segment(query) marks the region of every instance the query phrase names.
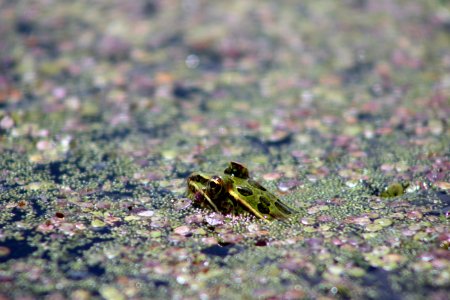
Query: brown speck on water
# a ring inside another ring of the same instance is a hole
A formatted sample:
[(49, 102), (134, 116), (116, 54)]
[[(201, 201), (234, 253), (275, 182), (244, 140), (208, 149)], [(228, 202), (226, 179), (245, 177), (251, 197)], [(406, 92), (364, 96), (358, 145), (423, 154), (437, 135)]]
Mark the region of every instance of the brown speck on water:
[(4, 257), (8, 256), (11, 252), (11, 251), (8, 247), (2, 246), (0, 246), (0, 257), (4, 256), (2, 257)]

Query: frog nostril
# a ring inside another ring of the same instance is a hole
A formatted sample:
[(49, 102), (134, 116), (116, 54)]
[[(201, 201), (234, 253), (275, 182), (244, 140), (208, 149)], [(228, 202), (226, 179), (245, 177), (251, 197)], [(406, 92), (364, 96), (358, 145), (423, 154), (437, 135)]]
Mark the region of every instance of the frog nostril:
[(288, 207), (283, 203), (281, 201), (277, 200), (275, 203), (275, 206), (283, 213), (287, 215), (292, 214), (294, 211)]
[(262, 191), (267, 191), (262, 185), (255, 181), (251, 179), (248, 179), (248, 183), (252, 185), (252, 186), (261, 190)]

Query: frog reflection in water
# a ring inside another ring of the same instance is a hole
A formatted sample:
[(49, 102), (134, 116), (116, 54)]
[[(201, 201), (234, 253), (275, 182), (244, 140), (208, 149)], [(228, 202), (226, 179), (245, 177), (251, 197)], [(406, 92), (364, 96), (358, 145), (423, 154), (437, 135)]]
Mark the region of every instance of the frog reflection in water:
[(188, 188), (188, 197), (203, 206), (209, 207), (220, 213), (227, 214), (246, 214), (250, 213), (261, 219), (267, 221), (271, 221), (275, 219), (284, 219), (297, 212), (280, 201), (276, 196), (269, 192), (257, 182), (250, 178), (249, 173), (247, 168), (241, 164), (236, 162), (230, 162), (222, 175), (212, 175), (199, 172), (195, 172), (190, 175), (187, 180)]

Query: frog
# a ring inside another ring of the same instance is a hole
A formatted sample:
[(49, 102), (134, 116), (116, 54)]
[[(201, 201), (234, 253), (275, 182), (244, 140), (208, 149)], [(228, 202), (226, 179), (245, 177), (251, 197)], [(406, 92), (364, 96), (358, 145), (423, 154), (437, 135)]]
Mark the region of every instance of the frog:
[(245, 215), (252, 215), (267, 222), (286, 219), (297, 211), (284, 203), (278, 198), (259, 183), (250, 177), (248, 168), (241, 163), (234, 161), (230, 161), (222, 174), (211, 174), (200, 172), (195, 172), (188, 176), (187, 181), (187, 197), (191, 199), (202, 207), (212, 208), (215, 212), (224, 214)]

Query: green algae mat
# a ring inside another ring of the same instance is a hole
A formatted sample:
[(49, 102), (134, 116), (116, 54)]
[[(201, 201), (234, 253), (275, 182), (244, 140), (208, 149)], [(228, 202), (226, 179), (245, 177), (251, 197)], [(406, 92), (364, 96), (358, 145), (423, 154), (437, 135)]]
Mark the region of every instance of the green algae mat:
[[(442, 0), (419, 1), (357, 0), (335, 1), (206, 1), (202, 0), (70, 1), (0, 1), (0, 299), (441, 299), (447, 299), (450, 289), (450, 126), (450, 2)], [(249, 179), (241, 167), (233, 169), (227, 165), (233, 160), (248, 167)]]

